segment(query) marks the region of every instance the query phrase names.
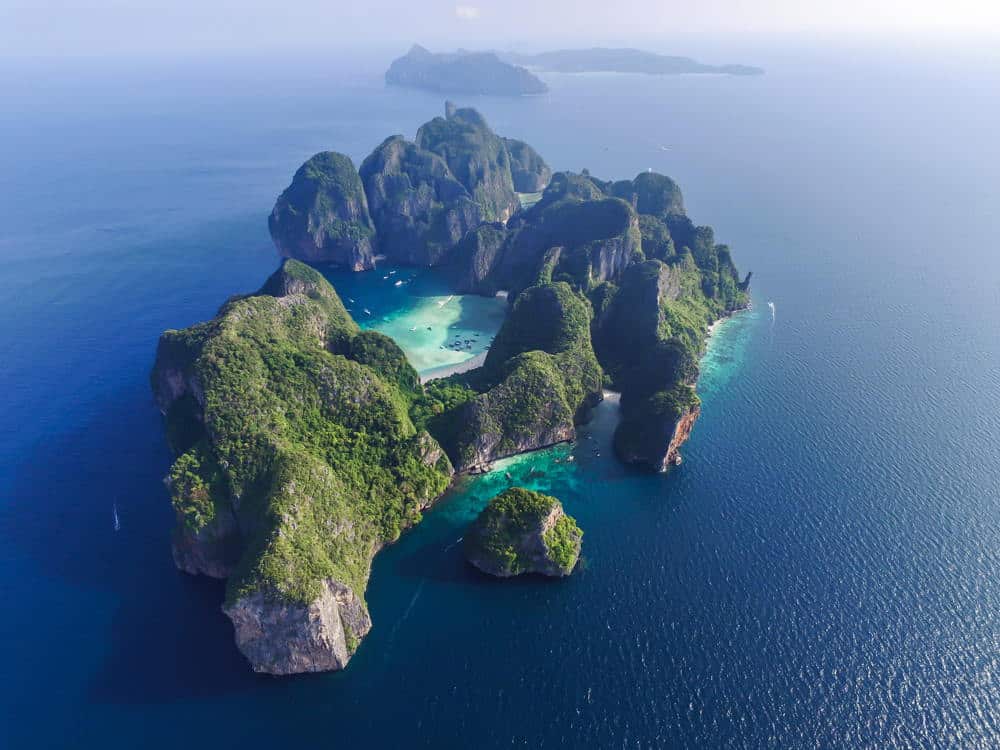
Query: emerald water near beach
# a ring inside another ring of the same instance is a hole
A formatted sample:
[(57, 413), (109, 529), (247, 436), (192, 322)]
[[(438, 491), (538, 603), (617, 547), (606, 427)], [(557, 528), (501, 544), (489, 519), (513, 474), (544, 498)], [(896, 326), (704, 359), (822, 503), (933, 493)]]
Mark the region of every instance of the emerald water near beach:
[(423, 379), (443, 376), (466, 364), (474, 364), (483, 358), (505, 315), (507, 298), (454, 294), (443, 274), (433, 270), (381, 266), (377, 269), (362, 273), (325, 269), (325, 273), (360, 326), (384, 332), (398, 343)]
[[(663, 476), (630, 472), (610, 454), (615, 404), (606, 400), (574, 445), (516, 458), (488, 476), (462, 480), (413, 530), (375, 556), (367, 595), (374, 626), (345, 672), (277, 679), (251, 674), (220, 608), (223, 585), (178, 573), (170, 556), (171, 507), (162, 480), (171, 460), (147, 382), (159, 332), (208, 319), (230, 295), (257, 289), (278, 264), (265, 217), (301, 161), (323, 148), (343, 149), (357, 164), (389, 133), (407, 133), (444, 109), (441, 98), (383, 87), (384, 60), (267, 60), (111, 69), (98, 62), (0, 71), (5, 105), (0, 117), (0, 492), (0, 640), (5, 679), (0, 682), (0, 747), (263, 748), (352, 744), (368, 747), (994, 748), (1000, 711), (997, 613), (1000, 609), (1000, 338), (996, 334), (1000, 184), (1000, 64), (989, 56), (771, 47), (718, 56), (763, 65), (768, 73), (751, 79), (713, 77), (550, 76), (547, 97), (470, 100), (500, 133), (529, 141), (557, 169), (582, 169), (612, 180), (653, 168), (677, 178), (693, 219), (713, 225), (741, 269), (753, 271), (754, 309), (719, 326), (704, 357), (699, 388), (704, 404), (681, 465)], [(510, 480), (558, 495), (584, 531), (582, 566), (566, 580), (491, 580), (464, 564), (459, 541), (467, 521)], [(420, 285), (395, 287), (379, 271), (335, 280), (345, 298), (352, 283), (379, 287), (363, 303), (378, 317), (405, 316), (421, 304)]]

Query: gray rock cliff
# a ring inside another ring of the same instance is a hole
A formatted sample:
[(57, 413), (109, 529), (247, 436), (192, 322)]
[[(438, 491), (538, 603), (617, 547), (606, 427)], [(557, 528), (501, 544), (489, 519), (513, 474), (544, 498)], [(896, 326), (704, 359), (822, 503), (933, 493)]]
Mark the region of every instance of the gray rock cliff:
[(319, 264), (330, 264), (358, 271), (374, 267), (374, 226), (369, 213), (367, 199), (359, 176), (350, 158), (335, 152), (324, 152), (314, 156), (302, 165), (295, 174), (291, 184), (279, 197), (269, 219), (269, 230), (280, 255)]

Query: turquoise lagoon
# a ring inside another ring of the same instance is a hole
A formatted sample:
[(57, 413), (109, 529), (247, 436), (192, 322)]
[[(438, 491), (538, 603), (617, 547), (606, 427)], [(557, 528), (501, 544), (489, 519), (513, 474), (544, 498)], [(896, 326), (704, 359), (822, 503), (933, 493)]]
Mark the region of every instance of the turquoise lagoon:
[(362, 274), (329, 269), (324, 273), (337, 290), (343, 301), (361, 327), (377, 330), (394, 338), (423, 379), (438, 377), (481, 362), (502, 322), (506, 311), (507, 298), (452, 294), (445, 279), (432, 270), (384, 266)]

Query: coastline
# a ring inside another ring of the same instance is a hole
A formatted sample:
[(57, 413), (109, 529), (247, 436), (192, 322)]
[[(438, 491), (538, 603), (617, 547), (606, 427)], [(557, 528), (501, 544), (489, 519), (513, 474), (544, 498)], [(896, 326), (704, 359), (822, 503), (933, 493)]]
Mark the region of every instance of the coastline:
[(458, 363), (437, 368), (425, 374), (420, 376), (421, 383), (424, 384), (432, 380), (445, 378), (455, 374), (463, 373), (480, 367), (484, 364), (488, 352), (483, 352), (468, 359)]

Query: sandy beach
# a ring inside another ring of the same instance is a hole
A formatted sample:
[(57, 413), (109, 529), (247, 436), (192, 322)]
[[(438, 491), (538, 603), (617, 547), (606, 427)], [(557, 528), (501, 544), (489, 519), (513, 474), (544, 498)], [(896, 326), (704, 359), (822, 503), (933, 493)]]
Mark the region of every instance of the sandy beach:
[(486, 358), (487, 352), (483, 352), (471, 358), (453, 365), (437, 368), (421, 376), (421, 382), (425, 383), (431, 380), (444, 378), (454, 374), (466, 372), (481, 367), (484, 363)]

